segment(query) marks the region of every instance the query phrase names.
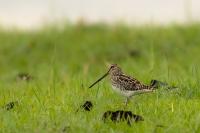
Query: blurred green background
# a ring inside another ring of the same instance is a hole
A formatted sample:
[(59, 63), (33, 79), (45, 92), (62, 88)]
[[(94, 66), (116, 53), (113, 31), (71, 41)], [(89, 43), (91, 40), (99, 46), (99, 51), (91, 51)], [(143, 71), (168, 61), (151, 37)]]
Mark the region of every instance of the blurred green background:
[[(91, 77), (89, 75), (95, 75), (101, 70), (106, 68), (106, 63), (115, 63), (121, 65), (121, 67), (129, 66), (137, 75), (142, 74), (146, 74), (150, 72), (151, 76), (167, 75), (169, 76), (175, 74), (174, 72), (179, 72), (181, 78), (188, 78), (181, 75), (184, 71), (189, 71), (194, 67), (198, 67), (199, 60), (200, 58), (198, 53), (200, 49), (199, 42), (200, 29), (198, 24), (182, 26), (177, 25), (165, 26), (150, 26), (150, 25), (135, 27), (137, 26), (127, 26), (122, 24), (118, 24), (111, 26), (104, 24), (99, 24), (89, 25), (82, 23), (75, 25), (66, 24), (63, 28), (59, 29), (59, 27), (54, 26), (50, 26), (37, 31), (19, 31), (15, 30), (7, 31), (1, 30), (0, 35), (0, 40), (1, 44), (0, 51), (0, 71), (1, 79), (9, 78), (20, 72), (26, 72), (31, 73), (36, 76), (42, 74), (43, 78), (48, 78), (48, 74), (52, 69), (56, 69), (56, 72), (60, 75), (71, 77), (76, 73), (87, 74), (83, 76)], [(164, 73), (160, 74), (156, 73), (157, 69), (160, 69), (160, 71), (165, 72), (169, 71), (170, 75)], [(164, 77), (165, 79), (170, 77)], [(90, 72), (88, 76), (88, 71)]]

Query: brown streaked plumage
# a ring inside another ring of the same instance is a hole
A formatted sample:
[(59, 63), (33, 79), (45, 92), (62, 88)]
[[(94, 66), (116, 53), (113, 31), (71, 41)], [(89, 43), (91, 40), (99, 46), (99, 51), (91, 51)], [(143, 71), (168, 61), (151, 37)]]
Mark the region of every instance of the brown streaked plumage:
[(89, 87), (89, 88), (93, 87), (93, 86), (104, 78), (108, 75), (110, 76), (110, 79), (112, 86), (113, 89), (118, 92), (125, 96), (126, 96), (126, 105), (128, 102), (129, 98), (135, 95), (148, 92), (152, 92), (153, 90), (153, 86), (151, 86), (145, 85), (136, 79), (126, 75), (122, 72), (121, 68), (119, 67), (115, 64), (112, 64), (110, 68), (106, 74), (105, 74), (98, 80)]

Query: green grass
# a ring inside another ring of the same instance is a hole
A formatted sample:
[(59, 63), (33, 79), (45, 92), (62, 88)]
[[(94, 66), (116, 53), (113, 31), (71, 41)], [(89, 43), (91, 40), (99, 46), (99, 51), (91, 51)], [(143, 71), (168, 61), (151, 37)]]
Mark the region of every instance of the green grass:
[[(187, 133), (196, 132), (200, 132), (200, 53), (200, 24), (195, 24), (183, 26), (175, 25), (162, 27), (160, 26), (146, 26), (134, 27), (118, 24), (111, 26), (103, 24), (88, 25), (81, 23), (76, 25), (67, 24), (62, 28), (54, 26), (48, 26), (38, 31), (22, 31), (14, 30), (8, 31), (0, 30), (0, 107), (12, 101), (18, 101), (18, 104), (11, 110), (0, 109), (0, 132), (58, 132), (62, 132), (63, 128), (68, 132), (115, 132), (119, 133), (126, 132), (162, 132), (173, 133), (182, 132)], [(124, 122), (117, 124), (110, 122), (105, 123), (101, 120), (104, 112), (108, 110), (114, 110), (123, 109), (124, 98), (111, 90), (108, 78), (91, 89), (87, 87), (108, 70), (106, 63), (116, 63), (122, 68), (124, 72), (138, 79), (148, 85), (151, 79), (157, 79), (179, 87), (177, 90), (168, 90), (161, 88), (154, 93), (135, 96), (128, 105), (127, 109), (144, 117), (144, 122), (135, 123), (130, 127)], [(89, 112), (80, 111), (76, 113), (76, 109), (87, 100), (91, 100), (94, 105), (93, 110)], [(22, 72), (28, 73), (35, 78), (29, 82), (16, 80), (16, 75)], [(133, 51), (137, 51), (135, 56), (129, 55)], [(165, 127), (158, 127), (155, 125), (162, 125)]]

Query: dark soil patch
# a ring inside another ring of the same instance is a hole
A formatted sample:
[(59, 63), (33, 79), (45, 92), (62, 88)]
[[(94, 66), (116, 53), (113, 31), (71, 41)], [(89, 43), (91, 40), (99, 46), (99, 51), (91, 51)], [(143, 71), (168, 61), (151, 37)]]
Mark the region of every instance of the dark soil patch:
[(86, 101), (82, 106), (81, 104), (81, 109), (82, 109), (86, 111), (91, 111), (91, 110), (93, 107), (93, 105), (91, 101)]
[(150, 85), (151, 86), (155, 88), (164, 87), (168, 86), (169, 85), (165, 82), (160, 81), (156, 80), (152, 79), (154, 80), (151, 80)]
[(3, 108), (7, 110), (8, 111), (12, 109), (17, 105), (15, 104), (19, 104), (18, 103), (17, 101), (14, 101), (10, 102), (3, 106)]
[(164, 87), (168, 89), (174, 89), (178, 88), (174, 86), (169, 86), (168, 83), (157, 80), (151, 80), (150, 85), (151, 86), (155, 88), (156, 89), (161, 88), (159, 87)]
[(17, 80), (29, 81), (34, 79), (33, 78), (30, 74), (26, 73), (19, 73), (17, 76)]
[(64, 128), (63, 126), (62, 132), (64, 133), (69, 131), (70, 127), (69, 126), (65, 126)]
[(141, 52), (139, 50), (133, 49), (128, 52), (128, 53), (130, 57), (140, 57), (141, 56)]
[(102, 120), (103, 118), (104, 122), (109, 119), (113, 121), (113, 122), (117, 122), (126, 121), (128, 125), (131, 125), (133, 121), (134, 122), (144, 121), (143, 117), (139, 115), (134, 114), (130, 111), (116, 110), (118, 111), (106, 111), (103, 115)]

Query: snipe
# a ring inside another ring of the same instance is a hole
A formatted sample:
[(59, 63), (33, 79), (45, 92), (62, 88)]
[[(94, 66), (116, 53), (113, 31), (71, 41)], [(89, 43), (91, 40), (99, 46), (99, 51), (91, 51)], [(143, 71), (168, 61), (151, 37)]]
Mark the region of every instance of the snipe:
[(122, 72), (121, 68), (119, 67), (115, 64), (111, 65), (107, 73), (105, 74), (88, 88), (94, 87), (93, 86), (104, 78), (108, 75), (110, 76), (110, 80), (112, 85), (113, 90), (114, 90), (125, 96), (126, 98), (125, 104), (127, 105), (128, 102), (131, 97), (135, 95), (144, 93), (151, 92), (154, 90), (154, 87), (152, 86), (145, 85), (136, 79), (132, 77), (128, 76)]

